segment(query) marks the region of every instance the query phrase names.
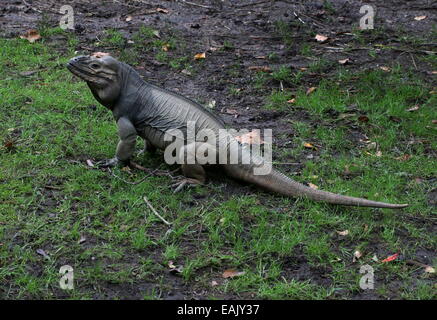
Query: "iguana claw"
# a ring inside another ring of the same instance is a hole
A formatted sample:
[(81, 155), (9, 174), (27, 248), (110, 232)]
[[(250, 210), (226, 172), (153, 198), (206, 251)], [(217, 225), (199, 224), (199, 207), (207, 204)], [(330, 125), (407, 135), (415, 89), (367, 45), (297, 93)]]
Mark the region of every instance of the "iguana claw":
[(183, 179), (172, 185), (171, 184), (171, 188), (175, 188), (173, 192), (174, 193), (176, 193), (180, 191), (185, 187), (188, 187), (197, 185), (202, 184), (199, 180), (191, 178), (185, 178)]
[(122, 164), (122, 160), (121, 162), (117, 157), (115, 157), (111, 159), (102, 160), (96, 163), (96, 166), (100, 168), (111, 168), (116, 166), (120, 164)]

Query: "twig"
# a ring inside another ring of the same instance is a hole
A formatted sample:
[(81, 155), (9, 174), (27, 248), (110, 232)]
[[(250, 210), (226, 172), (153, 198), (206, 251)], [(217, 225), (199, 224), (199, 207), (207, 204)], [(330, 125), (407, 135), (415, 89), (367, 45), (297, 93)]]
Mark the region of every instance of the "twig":
[(409, 53), (411, 58), (413, 62), (413, 64), (416, 70), (418, 70), (418, 68), (415, 61), (412, 53), (411, 52)]
[(171, 224), (171, 223), (165, 220), (154, 208), (150, 203), (146, 197), (145, 195), (143, 198), (145, 202), (152, 211), (159, 219), (165, 223), (165, 224), (170, 226)]
[(191, 2), (183, 0), (179, 0), (182, 2), (189, 5), (196, 6), (208, 9), (214, 9), (213, 7), (204, 5)]
[(262, 4), (268, 2), (274, 2), (274, 0), (261, 0), (261, 1), (249, 3), (236, 6), (236, 8), (241, 8), (249, 6), (254, 6), (260, 4)]

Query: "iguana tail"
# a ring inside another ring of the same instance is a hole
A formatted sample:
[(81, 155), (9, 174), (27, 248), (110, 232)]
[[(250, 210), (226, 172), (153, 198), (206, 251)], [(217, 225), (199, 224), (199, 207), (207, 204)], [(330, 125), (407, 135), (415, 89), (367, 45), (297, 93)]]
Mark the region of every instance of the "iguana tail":
[(395, 209), (407, 207), (409, 204), (392, 204), (368, 200), (366, 199), (340, 195), (329, 192), (313, 189), (295, 181), (276, 170), (272, 169), (271, 173), (264, 175), (253, 175), (253, 168), (249, 165), (226, 165), (225, 169), (230, 176), (240, 180), (252, 183), (266, 190), (287, 196), (296, 197), (306, 197), (312, 200), (341, 205)]

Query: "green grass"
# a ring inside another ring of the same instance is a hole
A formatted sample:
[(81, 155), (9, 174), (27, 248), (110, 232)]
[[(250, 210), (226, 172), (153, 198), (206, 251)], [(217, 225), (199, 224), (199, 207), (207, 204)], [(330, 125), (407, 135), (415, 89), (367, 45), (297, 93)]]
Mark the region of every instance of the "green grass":
[[(1, 100), (0, 133), (0, 296), (6, 299), (85, 299), (102, 298), (115, 287), (119, 298), (133, 296), (125, 287), (138, 288), (134, 295), (146, 299), (158, 299), (173, 287), (173, 276), (169, 276), (169, 262), (183, 266), (182, 273), (174, 275), (192, 290), (207, 290), (210, 297), (233, 297), (275, 299), (306, 299), (351, 298), (362, 291), (359, 287), (359, 265), (368, 263), (376, 269), (378, 296), (417, 299), (433, 299), (433, 276), (401, 262), (386, 265), (373, 262), (371, 258), (377, 252), (379, 260), (397, 251), (412, 258), (418, 249), (431, 251), (437, 244), (431, 232), (432, 207), (427, 205), (427, 193), (435, 176), (435, 159), (430, 152), (436, 149), (436, 132), (430, 123), (435, 117), (436, 96), (429, 94), (429, 88), (413, 76), (396, 69), (391, 73), (373, 72), (356, 75), (343, 74), (333, 81), (322, 81), (315, 92), (306, 96), (304, 87), (296, 93), (297, 105), (310, 114), (314, 122), (296, 119), (288, 124), (296, 133), (292, 144), (300, 146), (307, 140), (320, 145), (317, 159), (305, 162), (300, 176), (294, 176), (296, 180), (310, 182), (330, 191), (391, 202), (408, 202), (412, 206), (402, 211), (337, 207), (301, 199), (287, 199), (240, 186), (242, 193), (227, 194), (218, 182), (173, 195), (168, 177), (151, 177), (141, 184), (129, 185), (105, 171), (90, 169), (84, 162), (88, 159), (98, 160), (112, 157), (117, 141), (116, 129), (111, 114), (96, 102), (86, 85), (71, 75), (63, 65), (74, 55), (76, 39), (66, 36), (64, 52), (60, 54), (49, 40), (52, 33), (47, 32), (43, 41), (31, 44), (23, 40), (0, 40), (0, 96)], [(352, 104), (369, 117), (369, 123), (359, 123), (357, 114), (353, 119), (356, 129), (376, 143), (382, 153), (379, 157), (358, 142), (349, 140), (350, 128), (345, 122), (326, 115), (329, 108), (344, 114)], [(67, 263), (75, 269), (75, 290), (65, 292), (59, 288), (59, 268)], [(273, 92), (267, 101), (269, 108), (289, 111), (290, 92)], [(113, 174), (129, 181), (139, 181), (144, 173), (116, 168)], [(136, 159), (145, 166), (167, 169), (158, 155)], [(173, 226), (167, 227), (149, 210), (142, 199), (145, 194), (153, 205)], [(231, 279), (222, 279), (221, 273), (229, 268), (245, 271), (244, 275)], [(151, 29), (143, 29), (138, 37), (157, 42)], [(109, 33), (111, 45), (122, 45), (118, 33)], [(279, 69), (275, 77), (279, 80), (290, 77), (286, 69)], [(310, 151), (298, 146), (292, 155), (299, 158)], [(353, 252), (358, 249), (364, 253), (359, 262), (352, 263)], [(342, 175), (347, 165), (355, 174), (351, 179)], [(394, 160), (404, 154), (413, 156), (407, 161)], [(415, 104), (422, 106), (415, 112), (404, 111)], [(394, 280), (400, 288), (395, 293), (389, 285)], [(335, 231), (349, 230), (349, 236), (341, 237)], [(354, 94), (346, 91), (346, 83), (355, 87)], [(28, 77), (19, 74), (25, 71), (37, 71)], [(159, 42), (144, 50), (158, 50)], [(49, 259), (37, 253), (38, 248), (44, 250)], [(290, 150), (278, 150), (280, 158)], [(409, 144), (412, 139), (429, 141)], [(391, 121), (390, 116), (399, 118), (400, 122)], [(414, 178), (422, 178), (422, 183), (415, 183)], [(219, 284), (211, 288), (211, 280)]]

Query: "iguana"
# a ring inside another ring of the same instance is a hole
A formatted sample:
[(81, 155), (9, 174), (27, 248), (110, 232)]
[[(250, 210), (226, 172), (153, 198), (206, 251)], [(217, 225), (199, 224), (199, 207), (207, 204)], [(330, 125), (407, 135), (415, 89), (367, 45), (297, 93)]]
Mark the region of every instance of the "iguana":
[[(174, 129), (186, 130), (188, 121), (193, 121), (197, 130), (209, 129), (216, 133), (221, 129), (225, 129), (224, 122), (215, 114), (193, 101), (178, 94), (156, 86), (144, 81), (141, 77), (132, 67), (119, 61), (107, 54), (99, 53), (90, 55), (73, 57), (66, 66), (72, 73), (86, 82), (95, 98), (104, 106), (112, 111), (118, 128), (119, 139), (115, 157), (103, 163), (103, 167), (115, 166), (121, 162), (129, 162), (134, 152), (137, 134), (145, 140), (146, 148), (155, 148), (163, 150), (172, 142), (165, 141), (164, 135)], [(409, 204), (392, 204), (336, 194), (311, 188), (295, 181), (274, 169), (266, 175), (254, 175), (254, 169), (262, 165), (263, 160), (258, 158), (247, 164), (240, 163), (234, 164), (218, 164), (228, 176), (251, 183), (272, 192), (291, 197), (299, 197), (303, 196), (313, 200), (342, 205), (384, 208), (404, 208)], [(189, 183), (204, 183), (206, 178), (204, 166), (198, 163), (181, 164), (183, 174)], [(238, 142), (239, 152), (246, 156), (246, 149)], [(195, 142), (189, 147), (198, 148), (202, 142)], [(187, 153), (189, 148), (185, 145), (180, 153)]]

